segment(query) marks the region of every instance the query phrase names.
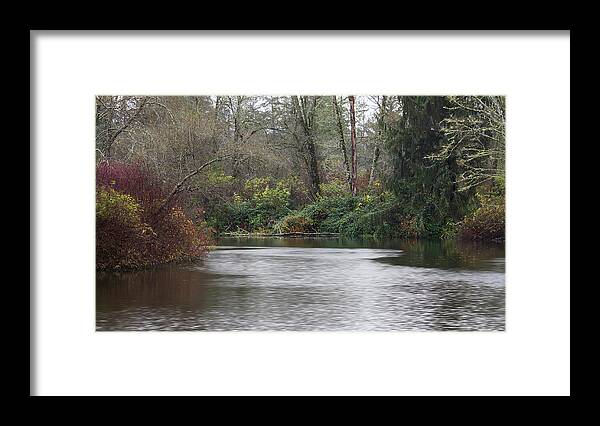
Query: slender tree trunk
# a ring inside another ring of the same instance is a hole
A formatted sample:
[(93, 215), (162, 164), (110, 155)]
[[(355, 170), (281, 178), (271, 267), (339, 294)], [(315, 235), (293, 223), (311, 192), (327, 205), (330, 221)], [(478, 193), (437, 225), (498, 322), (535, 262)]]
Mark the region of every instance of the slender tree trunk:
[(215, 154), (218, 152), (218, 144), (219, 122), (219, 110), (221, 106), (220, 104), (221, 100), (219, 96), (216, 97), (214, 108), (213, 122), (212, 133), (211, 140), (212, 138), (212, 153)]
[(373, 182), (375, 178), (375, 172), (378, 161), (380, 154), (380, 150), (379, 146), (376, 146), (374, 150), (372, 162), (370, 170), (369, 181), (369, 187)]
[(357, 163), (356, 140), (355, 115), (355, 100), (354, 96), (349, 96), (350, 108), (350, 114), (351, 136), (351, 162), (352, 166), (351, 171), (351, 188), (352, 194), (354, 197), (357, 193)]
[(378, 139), (374, 150), (372, 162), (369, 177), (369, 186), (371, 186), (375, 178), (375, 172), (380, 154), (380, 146), (382, 146), (385, 129), (386, 98), (386, 96), (382, 96), (382, 99), (380, 109), (380, 113), (378, 119)]
[(336, 96), (333, 96), (332, 99), (334, 111), (336, 118), (339, 137), (340, 151), (342, 152), (345, 170), (346, 172), (346, 179), (351, 192), (352, 190), (352, 185), (350, 167), (347, 154), (344, 136), (344, 129), (342, 121), (342, 116), (337, 100)]
[(214, 117), (215, 123), (218, 121), (220, 104), (220, 97), (218, 96), (216, 96), (214, 111)]
[[(241, 114), (242, 102), (243, 98), (239, 96), (235, 98), (235, 110), (233, 114), (234, 136), (233, 152), (237, 155), (240, 152), (242, 143)], [(237, 158), (233, 160), (232, 167), (232, 176), (237, 179), (240, 175), (240, 165)], [(230, 100), (230, 104), (233, 105), (233, 101)]]
[(318, 166), (314, 141), (312, 140), (312, 136), (309, 136), (309, 139), (307, 143), (307, 150), (309, 158), (309, 171), (313, 189), (313, 196), (316, 197), (320, 192), (320, 178), (318, 170)]

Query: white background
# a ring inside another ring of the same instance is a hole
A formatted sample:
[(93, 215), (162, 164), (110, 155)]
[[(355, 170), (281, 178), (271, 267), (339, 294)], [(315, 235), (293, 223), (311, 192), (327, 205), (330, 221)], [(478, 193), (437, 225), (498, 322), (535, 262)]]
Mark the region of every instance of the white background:
[[(355, 35), (266, 35), (197, 33), (184, 34), (124, 35), (32, 32), (33, 133), (35, 162), (35, 273), (32, 291), (35, 303), (35, 379), (32, 393), (42, 395), (309, 395), (566, 395), (570, 393), (570, 35), (521, 36), (428, 34), (421, 36), (414, 33)], [(359, 95), (494, 94), (507, 96), (507, 332), (481, 332), (95, 332), (94, 195), (94, 96), (98, 94), (212, 95), (217, 94), (354, 94)]]

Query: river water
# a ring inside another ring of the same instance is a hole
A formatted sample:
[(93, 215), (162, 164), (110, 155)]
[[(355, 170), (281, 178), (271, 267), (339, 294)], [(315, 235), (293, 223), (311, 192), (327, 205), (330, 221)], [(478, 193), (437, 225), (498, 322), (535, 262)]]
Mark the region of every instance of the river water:
[(505, 329), (505, 258), (503, 245), (448, 242), (373, 240), (350, 241), (337, 239), (229, 238), (219, 240), (219, 246), (204, 259), (194, 264), (166, 266), (144, 271), (115, 273), (97, 272), (96, 297), (96, 327), (98, 331), (157, 330), (192, 331), (257, 330), (328, 331), (347, 330), (364, 331), (445, 330), (488, 331)]

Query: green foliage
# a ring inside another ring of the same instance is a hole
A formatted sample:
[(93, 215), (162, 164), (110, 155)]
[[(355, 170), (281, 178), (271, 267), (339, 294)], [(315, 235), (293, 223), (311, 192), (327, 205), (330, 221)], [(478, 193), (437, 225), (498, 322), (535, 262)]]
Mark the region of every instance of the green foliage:
[(348, 237), (374, 236), (378, 237), (451, 239), (457, 237), (483, 239), (498, 238), (504, 232), (503, 225), (499, 223), (499, 201), (504, 199), (502, 182), (488, 187), (477, 195), (477, 205), (465, 203), (460, 209), (474, 212), (463, 221), (453, 219), (452, 200), (441, 185), (428, 193), (416, 192), (414, 183), (406, 179), (398, 185), (395, 192), (383, 191), (380, 183), (358, 197), (350, 196), (343, 180), (334, 180), (321, 185), (321, 194), (314, 202), (306, 204), (296, 211), (291, 209), (290, 196), (291, 178), (274, 182), (268, 178), (254, 178), (245, 182), (243, 193), (234, 195), (230, 200), (215, 207), (207, 222), (218, 232), (280, 233), (293, 232), (317, 232), (336, 233)]
[(370, 236), (404, 237), (409, 238), (413, 237), (413, 232), (412, 225), (404, 220), (397, 198), (391, 192), (385, 192), (378, 196), (374, 196), (367, 194), (359, 198), (355, 208), (341, 219), (338, 224), (341, 234), (349, 237)]
[(383, 183), (379, 179), (375, 179), (367, 188), (367, 192), (372, 195), (379, 195), (383, 193), (384, 191)]
[(298, 214), (308, 219), (314, 226), (318, 232), (340, 232), (340, 222), (346, 214), (354, 210), (358, 201), (357, 198), (348, 195), (337, 197), (320, 198), (313, 203), (305, 206)]
[(249, 232), (250, 228), (250, 221), (251, 203), (242, 199), (240, 195), (235, 195), (231, 201), (214, 205), (209, 213), (207, 220), (208, 225), (218, 233), (227, 232), (235, 232), (242, 231)]
[(214, 170), (207, 173), (206, 181), (205, 185), (211, 187), (219, 186), (218, 187), (231, 185), (234, 181), (234, 177), (229, 175), (224, 174), (222, 171)]
[(141, 221), (141, 207), (132, 196), (120, 193), (111, 188), (98, 188), (96, 195), (96, 255), (97, 265), (100, 269), (120, 267), (133, 268), (145, 265), (144, 254), (142, 250), (145, 244), (151, 240), (152, 229)]
[(288, 207), (289, 199), (289, 192), (284, 188), (271, 188), (267, 187), (262, 191), (256, 194), (251, 201), (250, 220), (250, 224), (252, 228), (269, 227), (273, 225), (280, 219), (291, 211)]
[(339, 179), (335, 179), (327, 183), (322, 183), (320, 186), (320, 193), (319, 198), (332, 198), (343, 197), (347, 196), (349, 192), (349, 188), (347, 183)]
[[(476, 182), (474, 186), (464, 185), (465, 161), (471, 145), (450, 150), (456, 135), (451, 130), (467, 130), (455, 125), (481, 121), (479, 109), (457, 108), (457, 102), (479, 102), (478, 98), (469, 99), (433, 96), (399, 96), (392, 101), (376, 131), (382, 145), (386, 168), (377, 174), (382, 179), (369, 183), (370, 173), (364, 169), (358, 171), (359, 195), (354, 197), (350, 195), (341, 165), (341, 157), (325, 157), (324, 181), (319, 185), (319, 195), (313, 198), (298, 176), (293, 175), (278, 181), (268, 177), (254, 177), (245, 181), (229, 180), (225, 177), (209, 177), (208, 186), (216, 186), (227, 182), (232, 189), (222, 201), (210, 204), (208, 222), (219, 232), (331, 232), (350, 237), (368, 236), (438, 239), (451, 239), (456, 237), (484, 239), (498, 238), (504, 231), (500, 218), (504, 205), (484, 198), (504, 200), (504, 180), (502, 161), (474, 161), (479, 165), (494, 168), (494, 178)], [(331, 99), (321, 101), (317, 116), (320, 132), (315, 139), (322, 142), (339, 137), (331, 109)], [(494, 131), (488, 135), (482, 126), (477, 126), (478, 133), (469, 139), (474, 141), (503, 134), (503, 105), (492, 99), (482, 99), (489, 104), (489, 112), (494, 114)], [(503, 152), (503, 144), (494, 145), (494, 155), (500, 159)]]
[(310, 199), (310, 192), (305, 184), (297, 175), (291, 175), (277, 182), (277, 185), (283, 188), (285, 188), (290, 192), (289, 199), (290, 204), (290, 208), (297, 208), (307, 203)]
[(219, 232), (257, 232), (271, 228), (280, 220), (291, 212), (290, 205), (290, 181), (277, 181), (273, 187), (269, 178), (253, 178), (245, 182), (242, 194), (235, 194), (231, 200), (213, 208), (208, 223)]
[(289, 203), (290, 192), (283, 181), (278, 182), (275, 186), (271, 188), (268, 181), (264, 187), (264, 179), (258, 186), (255, 181), (250, 185), (247, 184), (251, 181), (246, 182), (246, 187), (253, 186), (253, 194), (250, 202), (249, 221), (251, 228), (255, 229), (260, 228), (267, 228), (272, 226), (280, 219), (290, 212)]
[(453, 239), (458, 235), (459, 229), (458, 227), (460, 223), (456, 223), (451, 221), (448, 221), (443, 227), (442, 225), (441, 231), (439, 237), (444, 240), (448, 240)]
[(244, 196), (251, 198), (257, 193), (262, 191), (268, 187), (270, 183), (270, 178), (266, 177), (256, 177), (246, 181), (244, 184)]
[(347, 237), (376, 236), (401, 237), (412, 238), (416, 236), (414, 224), (409, 220), (402, 217), (402, 213), (396, 197), (391, 192), (384, 192), (378, 195), (366, 194), (360, 197), (353, 197), (346, 194), (342, 196), (321, 197), (315, 202), (304, 207), (296, 216), (304, 217), (318, 232), (335, 232)]
[(275, 225), (274, 229), (276, 232), (283, 233), (297, 232), (308, 233), (315, 232), (315, 228), (311, 220), (303, 216), (295, 214), (293, 214), (283, 218), (280, 222)]
[(343, 236), (354, 237), (368, 236), (405, 238), (434, 237), (452, 238), (456, 233), (454, 222), (447, 220), (447, 210), (440, 211), (439, 200), (424, 196), (418, 209), (413, 205), (401, 203), (399, 197), (390, 191), (382, 191), (380, 184), (360, 196), (354, 197), (349, 194), (344, 181), (336, 180), (321, 185), (322, 194), (314, 201), (295, 211), (290, 209), (289, 181), (280, 181), (273, 183), (269, 178), (255, 178), (245, 182), (243, 194), (237, 194), (228, 202), (214, 208), (207, 222), (219, 232), (281, 232), (315, 232), (338, 233)]
[(109, 187), (99, 188), (96, 193), (96, 220), (102, 222), (108, 220), (117, 220), (127, 227), (136, 227), (141, 226), (141, 213), (142, 209), (133, 196), (121, 193)]

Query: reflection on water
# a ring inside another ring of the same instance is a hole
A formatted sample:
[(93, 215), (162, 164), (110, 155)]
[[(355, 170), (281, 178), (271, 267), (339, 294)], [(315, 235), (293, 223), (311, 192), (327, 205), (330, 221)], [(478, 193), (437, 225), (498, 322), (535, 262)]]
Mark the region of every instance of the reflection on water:
[(97, 274), (97, 330), (450, 330), (505, 330), (504, 246), (447, 242), (378, 241), (374, 240), (349, 241), (334, 239), (231, 239), (221, 239), (219, 248), (197, 264), (168, 266), (146, 271)]

